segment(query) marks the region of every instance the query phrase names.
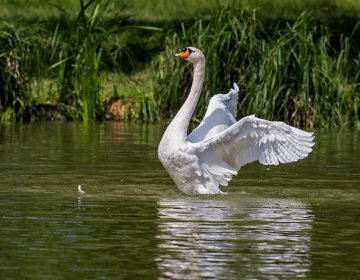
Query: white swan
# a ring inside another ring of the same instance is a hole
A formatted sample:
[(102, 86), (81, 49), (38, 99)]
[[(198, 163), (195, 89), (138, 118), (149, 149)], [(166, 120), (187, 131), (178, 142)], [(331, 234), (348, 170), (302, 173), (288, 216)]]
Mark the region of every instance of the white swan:
[(186, 194), (210, 194), (223, 193), (219, 188), (220, 185), (227, 186), (232, 176), (237, 174), (241, 166), (257, 160), (264, 165), (277, 165), (281, 163), (293, 162), (304, 158), (312, 151), (313, 141), (313, 134), (290, 126), (282, 122), (262, 120), (252, 115), (244, 118), (236, 122), (235, 118), (239, 87), (235, 84), (228, 94), (217, 94), (211, 98), (204, 118), (198, 127), (188, 135), (187, 132), (189, 123), (198, 101), (203, 85), (205, 73), (205, 58), (201, 50), (193, 47), (186, 47), (174, 56), (187, 60), (193, 64), (194, 69), (192, 86), (188, 97), (185, 102), (164, 133), (158, 148), (158, 157), (179, 189)]

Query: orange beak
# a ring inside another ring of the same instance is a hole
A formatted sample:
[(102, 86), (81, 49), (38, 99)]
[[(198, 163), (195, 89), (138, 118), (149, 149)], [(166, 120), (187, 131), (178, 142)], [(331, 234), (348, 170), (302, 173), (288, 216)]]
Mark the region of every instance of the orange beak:
[(186, 51), (185, 51), (178, 53), (175, 54), (175, 57), (177, 57), (181, 58), (186, 59), (188, 58), (190, 54), (188, 49), (186, 47)]

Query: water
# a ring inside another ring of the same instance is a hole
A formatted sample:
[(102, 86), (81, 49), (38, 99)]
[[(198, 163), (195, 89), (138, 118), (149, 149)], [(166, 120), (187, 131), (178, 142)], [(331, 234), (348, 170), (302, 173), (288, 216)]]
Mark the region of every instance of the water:
[[(0, 279), (292, 279), (296, 278), (315, 279), (360, 279), (360, 163), (359, 132), (350, 130), (316, 131), (316, 144), (310, 157), (300, 162), (276, 167), (263, 166), (256, 163), (245, 166), (224, 190), (228, 195), (194, 196), (180, 195), (174, 191), (174, 185), (157, 159), (156, 149), (164, 127), (114, 123), (93, 124), (71, 123), (38, 123), (34, 124), (0, 124)], [(86, 193), (80, 196), (77, 188), (80, 183)]]

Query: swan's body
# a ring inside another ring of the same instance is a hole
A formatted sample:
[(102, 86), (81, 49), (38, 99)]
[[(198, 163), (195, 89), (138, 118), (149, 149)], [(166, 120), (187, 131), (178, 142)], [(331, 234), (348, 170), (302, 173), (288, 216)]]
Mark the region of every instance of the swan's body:
[(281, 163), (293, 162), (306, 157), (312, 150), (314, 143), (312, 134), (290, 126), (282, 122), (273, 122), (257, 118), (251, 115), (236, 122), (235, 118), (239, 87), (235, 84), (228, 94), (218, 94), (212, 97), (203, 120), (197, 128), (187, 135), (187, 131), (190, 120), (198, 101), (203, 85), (205, 73), (205, 57), (201, 51), (193, 47), (186, 47), (182, 52), (175, 55), (193, 63), (194, 69), (193, 83), (188, 98), (166, 130), (158, 147), (158, 157), (179, 189), (186, 194), (211, 194), (222, 193), (218, 186), (227, 186), (232, 176), (237, 174), (241, 166), (257, 160), (261, 163), (267, 165), (277, 165)]

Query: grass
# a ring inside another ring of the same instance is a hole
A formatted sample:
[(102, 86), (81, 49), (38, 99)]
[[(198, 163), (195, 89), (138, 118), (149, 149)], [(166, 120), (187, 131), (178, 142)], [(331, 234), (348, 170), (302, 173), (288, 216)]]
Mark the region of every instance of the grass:
[(81, 118), (86, 121), (94, 119), (100, 114), (99, 94), (103, 83), (102, 73), (100, 71), (100, 66), (104, 49), (109, 37), (117, 30), (117, 26), (113, 27), (107, 29), (104, 25), (104, 20), (103, 16), (110, 8), (111, 1), (99, 2), (101, 1), (91, 0), (86, 4), (81, 0), (81, 9), (68, 33), (61, 34), (56, 31), (54, 35), (52, 47), (54, 55), (58, 55), (57, 62), (49, 68), (60, 67), (58, 87), (60, 99), (61, 102), (76, 107), (80, 107)]
[[(0, 114), (2, 121), (26, 121), (52, 117), (71, 120), (103, 119), (105, 97), (133, 99), (132, 118), (145, 121), (156, 121), (170, 119), (177, 111), (186, 97), (191, 83), (191, 67), (183, 61), (173, 59), (173, 54), (186, 45), (192, 45), (202, 48), (207, 54), (207, 73), (204, 91), (193, 121), (200, 120), (205, 112), (207, 102), (214, 93), (228, 90), (233, 81), (237, 81), (241, 88), (239, 114), (243, 115), (255, 113), (260, 117), (283, 120), (297, 126), (320, 126), (359, 125), (359, 56), (359, 45), (356, 39), (360, 34), (357, 24), (360, 7), (355, 0), (327, 0), (321, 1), (309, 0), (197, 1), (195, 8), (191, 0), (157, 1), (134, 0), (127, 4), (123, 1), (109, 0), (72, 1), (0, 0), (0, 17), (3, 22), (0, 26), (0, 83), (6, 86), (0, 87)], [(148, 26), (159, 26), (162, 31), (156, 30)], [(135, 25), (142, 28), (128, 28)]]
[[(76, 14), (69, 12), (57, 5), (52, 5), (54, 10), (60, 10), (62, 17), (52, 31), (47, 29), (43, 23), (35, 23), (25, 28), (20, 27), (15, 23), (8, 27), (3, 26), (1, 54), (3, 65), (0, 70), (0, 77), (7, 88), (3, 88), (0, 112), (3, 121), (30, 120), (35, 116), (39, 117), (46, 108), (58, 111), (67, 119), (74, 120), (81, 119), (85, 121), (96, 119), (102, 119), (104, 114), (104, 90), (110, 88), (106, 86), (114, 72), (133, 64), (131, 53), (122, 47), (121, 36), (125, 34), (128, 26), (123, 23), (124, 16), (114, 11), (116, 2), (112, 0), (91, 0), (87, 2), (80, 0), (80, 11)], [(157, 30), (150, 27), (137, 25), (131, 27), (142, 30)], [(37, 92), (48, 92), (48, 100), (44, 100), (44, 95)], [(116, 95), (117, 90), (114, 85), (112, 94)], [(55, 103), (50, 105), (52, 99), (56, 99)], [(44, 80), (51, 83), (43, 83)], [(37, 85), (36, 89), (33, 85)]]
[[(249, 12), (256, 11), (257, 16), (262, 19), (275, 19), (284, 18), (288, 20), (294, 20), (304, 11), (318, 9), (324, 17), (333, 18), (357, 17), (360, 13), (360, 6), (357, 0), (254, 0), (198, 0), (194, 6), (194, 0), (175, 0), (171, 1), (161, 0), (143, 0), (123, 1), (119, 0), (114, 2), (114, 13), (119, 12), (125, 6), (127, 15), (131, 15), (134, 21), (148, 22), (179, 21), (183, 21), (209, 18), (213, 15), (213, 11), (218, 8), (218, 5), (233, 4)], [(77, 14), (80, 8), (79, 1), (65, 0), (1, 0), (0, 18), (6, 21), (34, 22), (35, 21), (47, 21), (64, 16), (61, 11), (53, 8), (49, 3), (55, 4), (65, 9), (70, 14)]]
[[(36, 114), (36, 108), (31, 95), (31, 89), (34, 83), (36, 83), (43, 72), (42, 70), (43, 66), (42, 48), (41, 44), (44, 32), (39, 26), (30, 26), (22, 28), (16, 28), (12, 25), (5, 25), (0, 32), (0, 108), (2, 121), (30, 120), (31, 116)], [(27, 55), (31, 50), (32, 56)]]
[[(183, 27), (182, 31), (167, 37), (166, 50), (153, 63), (154, 92), (157, 103), (157, 110), (161, 112), (161, 118), (166, 119), (172, 118), (185, 99), (191, 84), (191, 66), (183, 61), (173, 59), (173, 54), (180, 50), (179, 46), (197, 46), (205, 52), (207, 61), (206, 81), (194, 120), (200, 120), (205, 112), (207, 103), (214, 93), (227, 91), (235, 80), (240, 86), (240, 99), (239, 115), (255, 114), (260, 117), (273, 120), (283, 120), (293, 125), (302, 127), (352, 125), (359, 125), (359, 46), (354, 37), (341, 36), (339, 49), (333, 49), (331, 42), (332, 36), (330, 31), (316, 23), (313, 13), (304, 13), (292, 24), (287, 24), (284, 28), (277, 25), (265, 27), (261, 21), (254, 19), (253, 15), (235, 10), (228, 6), (220, 10), (208, 26), (199, 20), (190, 28)], [(357, 32), (358, 25), (352, 31)]]

